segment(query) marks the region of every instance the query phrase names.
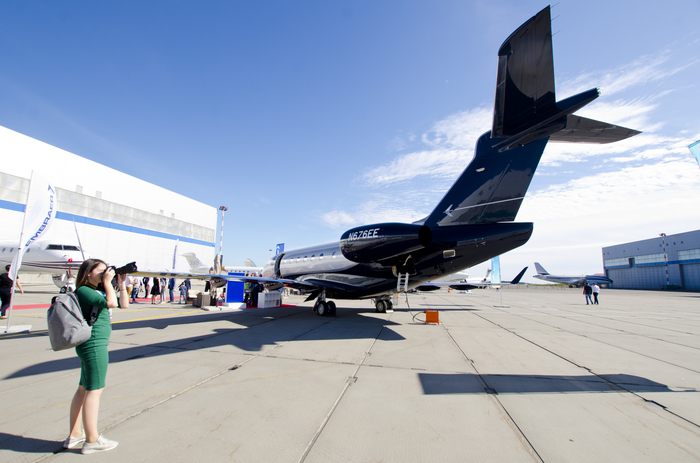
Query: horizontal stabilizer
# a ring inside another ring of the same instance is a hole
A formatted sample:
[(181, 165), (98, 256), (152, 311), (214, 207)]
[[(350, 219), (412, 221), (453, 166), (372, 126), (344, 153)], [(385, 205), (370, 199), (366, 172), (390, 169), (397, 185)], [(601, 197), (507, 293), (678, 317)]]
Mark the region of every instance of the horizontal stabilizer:
[(550, 136), (550, 142), (586, 143), (605, 144), (620, 141), (642, 132), (611, 124), (574, 115), (569, 115), (564, 128)]

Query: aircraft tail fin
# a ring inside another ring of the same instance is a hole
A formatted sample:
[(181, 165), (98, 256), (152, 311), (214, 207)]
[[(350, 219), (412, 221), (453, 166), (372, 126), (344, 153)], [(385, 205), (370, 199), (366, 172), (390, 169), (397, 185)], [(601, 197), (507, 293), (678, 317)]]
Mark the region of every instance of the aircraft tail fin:
[(527, 265), (525, 268), (521, 270), (521, 272), (509, 283), (514, 284), (518, 284), (524, 275), (528, 268)]
[(474, 158), (444, 197), (423, 223), (430, 227), (514, 221), (550, 136), (558, 142), (579, 142), (608, 143), (635, 135), (640, 132), (572, 115), (578, 110), (597, 98), (600, 92), (595, 88), (557, 102), (555, 94), (550, 7), (546, 7), (516, 30), (499, 48), (496, 92), (492, 130), (482, 135), (477, 142)]
[(246, 267), (256, 267), (255, 263), (251, 260), (253, 259), (245, 259), (243, 262)]
[(549, 273), (537, 262), (535, 262), (535, 266), (538, 274), (543, 275), (549, 275)]
[(188, 252), (190, 253), (183, 253), (182, 256), (186, 258), (187, 261), (190, 268), (190, 269), (194, 269), (204, 267), (205, 265), (202, 261), (198, 259), (195, 253)]

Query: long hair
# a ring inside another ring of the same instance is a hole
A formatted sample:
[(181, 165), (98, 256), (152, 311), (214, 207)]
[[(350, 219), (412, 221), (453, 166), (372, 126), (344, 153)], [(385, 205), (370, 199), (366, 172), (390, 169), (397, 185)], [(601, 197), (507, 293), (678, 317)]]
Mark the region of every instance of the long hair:
[(95, 259), (89, 258), (82, 263), (79, 269), (76, 280), (76, 288), (84, 285), (88, 283), (88, 276), (95, 268), (101, 264), (107, 265), (105, 262), (99, 259)]

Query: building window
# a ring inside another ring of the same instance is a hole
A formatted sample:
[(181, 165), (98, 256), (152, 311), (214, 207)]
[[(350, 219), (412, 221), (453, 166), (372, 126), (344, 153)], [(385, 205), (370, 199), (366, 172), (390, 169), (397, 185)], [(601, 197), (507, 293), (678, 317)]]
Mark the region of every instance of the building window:
[(679, 251), (678, 254), (678, 260), (682, 262), (683, 261), (687, 261), (700, 260), (700, 249), (693, 249), (691, 250)]
[(635, 261), (636, 265), (651, 265), (655, 264), (659, 265), (664, 263), (665, 261), (664, 257), (664, 253), (659, 253), (657, 254), (652, 254), (648, 255), (636, 256)]
[(616, 268), (625, 267), (630, 267), (629, 258), (617, 258), (615, 259), (606, 259), (604, 262), (604, 267), (607, 268), (611, 268), (618, 267)]

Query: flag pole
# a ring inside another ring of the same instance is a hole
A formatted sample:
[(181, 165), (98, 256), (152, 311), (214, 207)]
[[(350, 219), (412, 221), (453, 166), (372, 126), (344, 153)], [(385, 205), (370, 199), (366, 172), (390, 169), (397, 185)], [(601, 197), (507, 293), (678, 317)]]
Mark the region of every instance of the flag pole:
[(18, 266), (14, 271), (15, 277), (13, 281), (11, 293), (10, 304), (7, 311), (7, 323), (5, 333), (9, 333), (11, 325), (11, 318), (14, 301), (14, 296), (17, 278), (19, 277), (18, 273), (20, 264), (18, 257), (20, 252), (23, 236), (26, 218), (26, 212), (29, 196), (34, 175), (34, 170), (31, 171), (29, 187), (27, 192), (27, 196), (20, 235), (17, 251), (11, 265), (11, 271), (13, 266)]

